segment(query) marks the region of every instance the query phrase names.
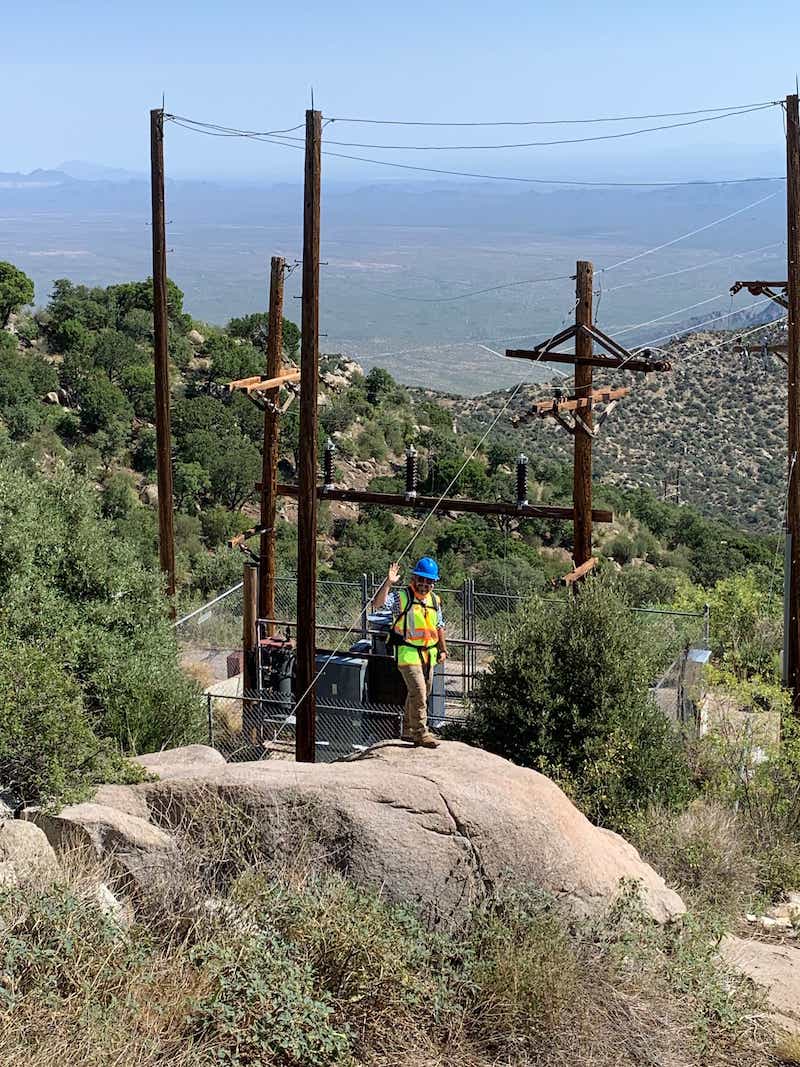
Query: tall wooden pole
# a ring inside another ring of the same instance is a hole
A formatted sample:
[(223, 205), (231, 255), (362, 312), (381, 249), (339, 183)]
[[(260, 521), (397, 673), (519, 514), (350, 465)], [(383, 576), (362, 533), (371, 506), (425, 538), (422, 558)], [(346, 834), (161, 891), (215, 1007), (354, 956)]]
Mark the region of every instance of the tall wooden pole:
[(173, 489), (170, 420), (170, 395), (169, 372), (167, 286), (163, 138), (164, 109), (155, 109), (150, 111), (151, 155), (153, 293), (155, 384), (155, 416), (157, 447), (157, 472), (159, 531), (159, 557), (161, 570), (166, 576), (169, 597), (175, 597), (175, 563), (173, 517)]
[(314, 763), (316, 736), (316, 545), (317, 511), (317, 400), (318, 364), (321, 166), (321, 112), (309, 109), (306, 114), (304, 214), (302, 285), (300, 412), (300, 442), (298, 522), (296, 686), (299, 702), (296, 708), (296, 761)]
[(795, 93), (786, 97), (787, 143), (787, 249), (788, 271), (787, 286), (788, 308), (788, 448), (789, 476), (787, 510), (790, 570), (788, 586), (789, 598), (786, 615), (788, 629), (786, 645), (787, 653), (787, 682), (793, 693), (793, 713), (800, 716), (800, 462), (797, 457), (800, 440), (800, 122), (798, 111), (798, 97)]
[[(576, 568), (587, 562), (592, 556), (592, 451), (593, 437), (576, 422), (574, 441), (573, 479), (574, 543), (573, 557)], [(592, 324), (593, 291), (593, 264), (586, 261), (578, 261), (576, 281), (576, 322), (578, 326)], [(575, 364), (575, 394), (580, 397), (590, 396), (594, 373), (591, 365)], [(579, 331), (575, 340), (575, 355), (579, 358), (592, 357), (592, 339)], [(581, 412), (582, 420), (590, 431), (593, 425), (591, 405)]]
[[(264, 414), (260, 522), (262, 529), (260, 544), (260, 569), (258, 607), (260, 619), (275, 619), (275, 535), (279, 425), (277, 411), (273, 405), (277, 404), (279, 392), (278, 388), (265, 392), (264, 399), (268, 402)], [(282, 331), (284, 276), (285, 262), (282, 257), (272, 256), (271, 263), (266, 373), (268, 378), (275, 378), (280, 374), (282, 365)], [(274, 624), (269, 622), (266, 629), (269, 635), (274, 634)]]

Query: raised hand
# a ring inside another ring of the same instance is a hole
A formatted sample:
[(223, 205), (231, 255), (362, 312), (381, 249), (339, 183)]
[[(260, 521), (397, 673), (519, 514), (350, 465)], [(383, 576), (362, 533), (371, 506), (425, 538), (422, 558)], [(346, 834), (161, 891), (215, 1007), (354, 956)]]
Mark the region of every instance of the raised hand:
[(398, 562), (394, 562), (388, 567), (387, 579), (390, 585), (396, 584), (400, 580), (401, 570)]

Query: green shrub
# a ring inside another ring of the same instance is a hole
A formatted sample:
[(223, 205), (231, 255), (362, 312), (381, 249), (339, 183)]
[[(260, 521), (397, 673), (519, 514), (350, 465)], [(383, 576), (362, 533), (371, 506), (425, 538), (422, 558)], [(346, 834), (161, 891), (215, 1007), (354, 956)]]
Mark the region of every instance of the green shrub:
[(651, 698), (649, 687), (658, 666), (658, 649), (645, 623), (635, 617), (606, 580), (591, 579), (559, 608), (533, 597), (505, 635), (491, 665), (478, 682), (472, 715), (466, 728), (466, 738), (521, 765), (533, 767), (555, 778), (594, 821), (619, 829), (627, 825), (635, 813), (658, 801), (670, 807), (683, 805), (690, 796), (689, 771), (680, 740)]
[[(101, 496), (85, 478), (58, 465), (51, 476), (27, 473), (9, 462), (0, 462), (0, 647), (5, 650), (6, 713), (24, 720), (24, 729), (8, 724), (3, 758), (22, 768), (30, 763), (25, 789), (34, 784), (41, 794), (62, 795), (98, 777), (100, 760), (113, 751), (141, 752), (196, 739), (201, 713), (197, 692), (180, 670), (175, 636), (152, 550), (144, 563), (142, 546), (120, 538), (116, 525), (145, 510), (134, 506), (122, 516), (115, 504), (113, 521), (100, 516)], [(43, 760), (55, 759), (60, 770), (40, 771), (31, 746), (40, 745)], [(36, 697), (39, 673), (43, 698)], [(30, 659), (29, 669), (16, 668)]]
[(193, 960), (206, 974), (213, 988), (195, 1007), (189, 1019), (189, 1031), (193, 1040), (213, 1047), (215, 1062), (269, 1066), (274, 1064), (319, 1066), (352, 1063), (348, 1033), (334, 1024), (332, 1005), (315, 992), (313, 970), (296, 957), (287, 941), (260, 931), (254, 935), (251, 931), (239, 944), (211, 943), (194, 949)]
[(21, 802), (68, 803), (84, 798), (95, 784), (105, 781), (134, 781), (140, 778), (134, 767), (124, 762), (115, 743), (97, 736), (86, 713), (80, 686), (59, 664), (55, 650), (46, 650), (20, 644), (12, 644), (0, 650), (0, 781)]
[(623, 565), (629, 563), (634, 554), (634, 544), (630, 537), (620, 534), (604, 544), (603, 549), (604, 553), (612, 558), (618, 563)]
[(746, 848), (757, 862), (757, 890), (771, 900), (800, 885), (800, 730), (791, 715), (787, 713), (780, 728), (780, 740), (776, 735), (777, 717), (774, 711), (759, 713), (752, 711), (743, 713), (741, 721), (724, 723), (700, 741), (694, 750), (695, 773), (706, 796), (737, 813), (738, 833)]

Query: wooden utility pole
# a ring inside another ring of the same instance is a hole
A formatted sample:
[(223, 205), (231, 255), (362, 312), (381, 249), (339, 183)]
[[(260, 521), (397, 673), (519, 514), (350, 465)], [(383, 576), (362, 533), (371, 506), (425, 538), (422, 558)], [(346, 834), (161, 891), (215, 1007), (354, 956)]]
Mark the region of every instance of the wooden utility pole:
[(787, 258), (788, 348), (787, 355), (788, 377), (788, 456), (789, 470), (787, 508), (788, 557), (790, 564), (786, 618), (788, 629), (786, 644), (787, 662), (787, 683), (793, 692), (793, 715), (800, 715), (800, 472), (798, 460), (798, 448), (800, 441), (800, 121), (798, 110), (798, 94), (786, 97), (787, 169)]
[[(279, 388), (274, 388), (265, 394), (262, 464), (260, 522), (262, 529), (260, 541), (260, 569), (258, 607), (259, 618), (271, 620), (275, 618), (275, 530), (279, 424), (277, 407)], [(269, 380), (280, 376), (282, 368), (282, 329), (284, 276), (285, 262), (282, 257), (272, 256), (271, 263), (266, 373)], [(270, 635), (274, 634), (274, 625), (268, 622), (266, 631)]]
[(161, 572), (166, 575), (168, 595), (173, 598), (176, 590), (173, 515), (173, 489), (170, 420), (170, 394), (169, 371), (165, 204), (163, 138), (164, 109), (154, 109), (150, 111), (151, 158), (152, 234), (155, 387), (155, 417), (157, 448), (157, 474), (159, 529), (159, 556)]
[(296, 707), (296, 761), (314, 763), (316, 739), (316, 577), (317, 485), (317, 411), (321, 169), (321, 111), (307, 110), (306, 115), (301, 340), (299, 497), (298, 502), (297, 621), (296, 683), (299, 702)]
[(574, 540), (573, 557), (576, 568), (580, 568), (592, 558), (592, 433), (593, 421), (591, 397), (593, 374), (592, 363), (579, 361), (592, 359), (593, 345), (591, 336), (579, 328), (592, 325), (593, 291), (593, 264), (586, 261), (577, 261), (576, 290), (577, 301), (575, 319), (578, 330), (575, 336), (575, 393), (578, 398), (588, 398), (587, 405), (581, 411), (581, 421), (575, 426), (573, 474)]
[[(550, 400), (537, 402), (530, 412), (519, 415), (512, 421), (516, 424), (530, 417), (551, 417), (574, 438), (573, 465), (573, 505), (570, 510), (574, 529), (574, 571), (565, 577), (565, 582), (577, 589), (577, 585), (595, 565), (596, 559), (592, 555), (592, 525), (601, 513), (592, 509), (592, 450), (594, 437), (618, 403), (630, 390), (626, 387), (614, 389), (607, 387), (593, 389), (593, 368), (618, 369), (648, 373), (671, 371), (669, 361), (654, 359), (649, 349), (633, 354), (593, 323), (593, 265), (587, 261), (578, 261), (576, 275), (576, 307), (574, 324), (553, 335), (545, 342), (529, 350), (506, 350), (506, 357), (535, 361), (567, 363), (575, 367), (575, 388), (573, 396), (563, 397), (560, 391)], [(559, 345), (574, 340), (574, 352), (557, 350)], [(595, 343), (602, 351), (595, 354)]]

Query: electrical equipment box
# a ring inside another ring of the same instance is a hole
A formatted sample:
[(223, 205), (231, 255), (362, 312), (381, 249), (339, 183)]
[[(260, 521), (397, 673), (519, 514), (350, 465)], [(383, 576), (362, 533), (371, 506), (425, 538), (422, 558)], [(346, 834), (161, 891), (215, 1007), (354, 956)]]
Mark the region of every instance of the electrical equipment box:
[(317, 681), (316, 688), (317, 700), (325, 702), (360, 705), (364, 698), (367, 665), (365, 659), (342, 654), (331, 657), (329, 653), (318, 652), (316, 659), (316, 672), (322, 672)]

